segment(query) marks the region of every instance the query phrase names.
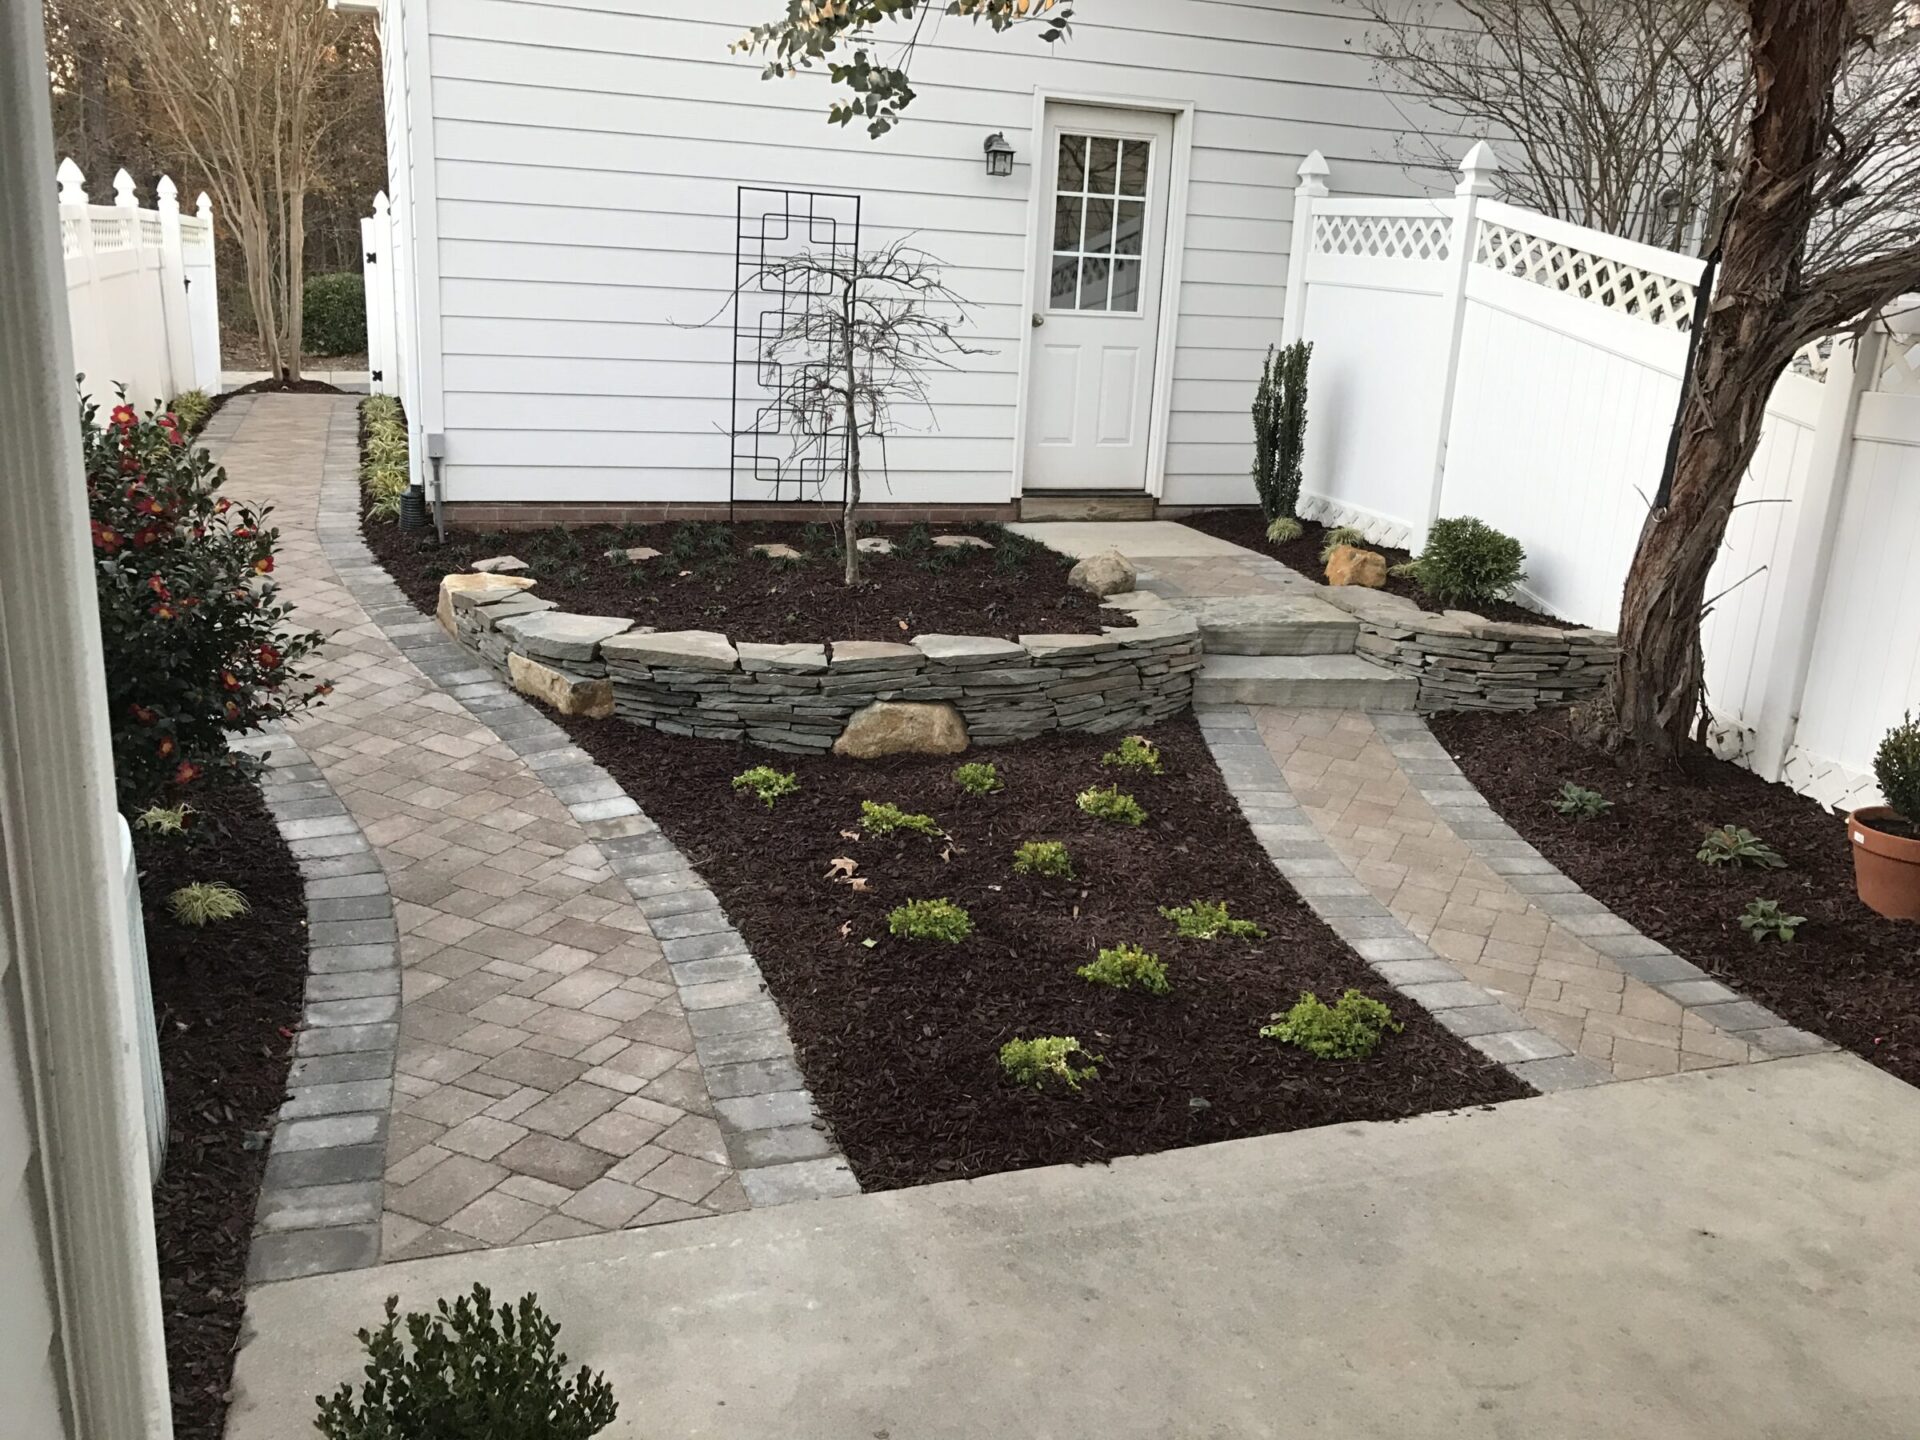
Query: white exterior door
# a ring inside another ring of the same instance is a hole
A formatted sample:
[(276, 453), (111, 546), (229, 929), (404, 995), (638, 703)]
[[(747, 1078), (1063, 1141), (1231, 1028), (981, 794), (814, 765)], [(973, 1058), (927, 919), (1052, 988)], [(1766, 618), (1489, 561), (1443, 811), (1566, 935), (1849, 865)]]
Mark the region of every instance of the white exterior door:
[(1173, 124), (1170, 114), (1052, 103), (1046, 110), (1041, 224), (1034, 262), (1031, 355), (1023, 489), (1145, 490), (1168, 207)]

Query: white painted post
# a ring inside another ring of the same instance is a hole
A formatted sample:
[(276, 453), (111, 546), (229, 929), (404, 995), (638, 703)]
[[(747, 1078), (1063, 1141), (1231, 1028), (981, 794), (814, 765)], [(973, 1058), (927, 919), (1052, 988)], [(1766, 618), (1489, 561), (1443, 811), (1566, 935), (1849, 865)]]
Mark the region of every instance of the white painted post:
[(162, 335), (168, 366), (168, 383), (162, 400), (169, 402), (182, 391), (193, 386), (195, 369), (177, 187), (169, 176), (162, 175), (156, 186), (156, 204), (162, 236), (160, 266)]
[(1447, 259), (1447, 277), (1442, 299), (1447, 328), (1434, 447), (1430, 503), (1416, 550), (1425, 548), (1426, 532), (1441, 515), (1448, 443), (1457, 380), (1464, 321), (1467, 277), (1477, 236), (1477, 211), (1479, 199), (1493, 194), (1492, 176), (1500, 165), (1491, 147), (1481, 140), (1471, 148), (1461, 162), (1462, 178), (1456, 187)]
[(194, 357), (193, 370), (195, 386), (211, 396), (220, 393), (223, 385), (220, 329), (212, 206), (209, 196), (203, 191), (196, 198), (196, 215), (203, 222), (205, 238), (204, 261), (196, 260), (196, 268), (203, 269), (188, 292), (190, 322)]
[(1309, 260), (1312, 250), (1314, 202), (1330, 195), (1326, 179), (1330, 170), (1325, 158), (1317, 149), (1305, 155), (1298, 168), (1292, 228), (1290, 237), (1281, 344), (1291, 344), (1304, 334)]
[(1876, 326), (1857, 341), (1847, 336), (1834, 339), (1814, 427), (1810, 435), (1806, 480), (1788, 552), (1771, 588), (1778, 597), (1754, 648), (1755, 663), (1764, 665), (1750, 765), (1764, 780), (1780, 780), (1795, 732), (1805, 694), (1849, 471), (1859, 398), (1878, 372), (1885, 345), (1885, 332)]

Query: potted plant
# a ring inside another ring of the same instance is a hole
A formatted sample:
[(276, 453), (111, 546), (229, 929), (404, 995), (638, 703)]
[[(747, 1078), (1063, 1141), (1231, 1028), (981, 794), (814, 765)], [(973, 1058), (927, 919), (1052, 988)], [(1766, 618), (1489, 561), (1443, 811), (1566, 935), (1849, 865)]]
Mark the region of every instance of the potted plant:
[(1874, 760), (1875, 777), (1888, 804), (1863, 808), (1849, 814), (1847, 824), (1855, 865), (1857, 890), (1863, 903), (1887, 918), (1920, 921), (1920, 725), (1910, 712), (1884, 737)]

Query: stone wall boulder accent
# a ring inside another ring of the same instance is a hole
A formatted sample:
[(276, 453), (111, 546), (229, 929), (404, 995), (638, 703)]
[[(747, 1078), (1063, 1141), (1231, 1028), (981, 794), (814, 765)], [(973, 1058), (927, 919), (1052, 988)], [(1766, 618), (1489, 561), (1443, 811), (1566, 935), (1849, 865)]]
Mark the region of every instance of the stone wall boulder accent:
[(895, 754), (960, 754), (968, 748), (968, 731), (958, 709), (949, 702), (878, 701), (856, 712), (832, 747), (835, 754), (854, 759), (873, 759)]
[(1328, 558), (1325, 571), (1328, 584), (1332, 586), (1355, 586), (1378, 589), (1385, 585), (1387, 578), (1387, 563), (1385, 557), (1378, 552), (1350, 545), (1335, 546)]
[(514, 690), (543, 702), (562, 715), (605, 718), (613, 714), (614, 704), (611, 681), (604, 676), (595, 677), (573, 674), (516, 652), (509, 652), (507, 658), (507, 676)]
[(1117, 550), (1109, 550), (1080, 560), (1070, 569), (1067, 579), (1068, 585), (1098, 598), (1135, 590), (1137, 575), (1135, 565)]
[[(1187, 709), (1202, 652), (1196, 621), (1150, 596), (1128, 596), (1127, 608), (1139, 623), (1090, 635), (1026, 635), (1015, 641), (991, 637), (929, 634), (907, 642), (840, 641), (825, 645), (734, 642), (712, 631), (652, 632), (617, 617), (574, 616), (521, 589), (443, 589), (458, 642), (504, 673), (518, 655), (573, 685), (605, 679), (614, 716), (672, 733), (747, 742), (796, 753), (832, 750), (856, 715), (874, 706), (895, 705), (953, 713), (966, 744), (998, 745), (1058, 730), (1105, 733), (1148, 725)], [(522, 664), (528, 684), (558, 685)]]

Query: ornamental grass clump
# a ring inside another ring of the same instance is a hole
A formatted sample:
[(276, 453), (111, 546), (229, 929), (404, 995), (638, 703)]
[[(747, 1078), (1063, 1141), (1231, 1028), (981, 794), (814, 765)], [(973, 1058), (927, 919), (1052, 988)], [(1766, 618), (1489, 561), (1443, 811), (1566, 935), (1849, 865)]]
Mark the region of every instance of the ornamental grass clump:
[[(1098, 1077), (1097, 1065), (1104, 1062), (1104, 1057), (1085, 1052), (1075, 1036), (1039, 1036), (1009, 1040), (999, 1050), (999, 1063), (1004, 1073), (1016, 1083), (1036, 1089), (1059, 1086), (1077, 1091), (1083, 1082)], [(1075, 1056), (1086, 1063), (1075, 1065)]]
[(346, 1382), (330, 1397), (316, 1397), (319, 1410), (314, 1426), (326, 1440), (587, 1440), (613, 1424), (619, 1409), (607, 1379), (583, 1366), (569, 1378), (566, 1354), (555, 1347), (559, 1324), (547, 1316), (531, 1293), (495, 1311), (489, 1290), (479, 1284), (452, 1305), (442, 1298), (433, 1311), (398, 1316), (397, 1296), (386, 1300), (384, 1325), (357, 1333), (368, 1358), (359, 1394)]
[(378, 395), (362, 400), (359, 411), (363, 429), (361, 481), (368, 519), (398, 520), (402, 496), (410, 484), (408, 431), (404, 413), (396, 397)]
[(1080, 810), (1095, 818), (1113, 823), (1136, 827), (1144, 823), (1149, 815), (1133, 796), (1118, 791), (1116, 785), (1103, 788), (1094, 787), (1078, 794), (1076, 804)]
[(1187, 906), (1160, 906), (1159, 912), (1161, 916), (1174, 922), (1180, 938), (1210, 941), (1220, 937), (1262, 939), (1268, 933), (1254, 922), (1230, 917), (1225, 901), (1194, 900)]
[(213, 411), (213, 402), (206, 392), (197, 388), (184, 391), (174, 397), (169, 405), (169, 409), (174, 415), (180, 427), (189, 435), (197, 434)]
[(1071, 860), (1067, 847), (1060, 841), (1028, 841), (1018, 846), (1015, 851), (1012, 866), (1015, 873), (1049, 878), (1074, 879)]
[(1005, 787), (994, 764), (990, 762), (970, 762), (956, 767), (952, 777), (956, 784), (971, 795), (982, 796), (999, 791)]
[(188, 446), (175, 416), (158, 410), (142, 415), (123, 402), (112, 407), (106, 424), (98, 423), (99, 408), (89, 400), (81, 403), (82, 434), (108, 711), (120, 805), (127, 814), (179, 802), (180, 792), (213, 772), (241, 771), (253, 762), (228, 746), (229, 737), (293, 715), (329, 691), (302, 667), (323, 637), (287, 628), (291, 612), (272, 578), (278, 533), (264, 525), (268, 512), (235, 503), (220, 493), (226, 478), (202, 447)]
[(931, 837), (938, 837), (943, 832), (931, 815), (903, 811), (894, 803), (878, 803), (863, 799), (861, 803), (861, 824), (868, 833), (882, 836), (904, 831)]
[(1124, 943), (1114, 947), (1101, 949), (1095, 961), (1078, 968), (1077, 975), (1089, 982), (1117, 989), (1138, 990), (1155, 995), (1166, 995), (1171, 989), (1165, 967), (1159, 958), (1132, 945)]
[(1160, 775), (1163, 769), (1160, 751), (1142, 735), (1125, 736), (1116, 749), (1105, 753), (1100, 762), (1103, 767), (1112, 767), (1145, 772), (1152, 775)]
[(1350, 987), (1331, 1008), (1309, 991), (1285, 1015), (1275, 1015), (1272, 1023), (1262, 1028), (1260, 1034), (1298, 1047), (1319, 1058), (1344, 1060), (1370, 1057), (1387, 1031), (1400, 1032), (1404, 1024), (1395, 1020), (1386, 1005)]
[(927, 900), (912, 900), (893, 909), (888, 916), (888, 932), (894, 936), (911, 940), (927, 940), (956, 944), (967, 938), (973, 931), (972, 920), (965, 909), (946, 898)]
[(1424, 597), (1445, 607), (1504, 600), (1525, 577), (1525, 552), (1520, 542), (1472, 516), (1435, 520), (1420, 555), (1398, 569), (1415, 580)]
[(1342, 546), (1363, 547), (1369, 544), (1368, 538), (1362, 530), (1352, 526), (1334, 526), (1323, 532), (1320, 557), (1323, 564), (1330, 560), (1333, 552)]
[(173, 891), (167, 898), (168, 910), (177, 923), (197, 928), (218, 922), (233, 919), (250, 912), (251, 906), (242, 893), (227, 883), (217, 881), (188, 884)]
[(137, 815), (132, 822), (133, 828), (156, 835), (173, 836), (184, 833), (192, 810), (188, 805), (183, 803), (173, 806), (151, 806)]
[(1707, 832), (1696, 854), (1697, 860), (1711, 867), (1778, 869), (1786, 868), (1786, 860), (1759, 837), (1743, 827), (1728, 825)]
[(750, 768), (732, 778), (731, 785), (737, 791), (751, 792), (771, 811), (779, 798), (798, 792), (801, 788), (796, 775), (791, 772), (779, 772), (767, 764)]

